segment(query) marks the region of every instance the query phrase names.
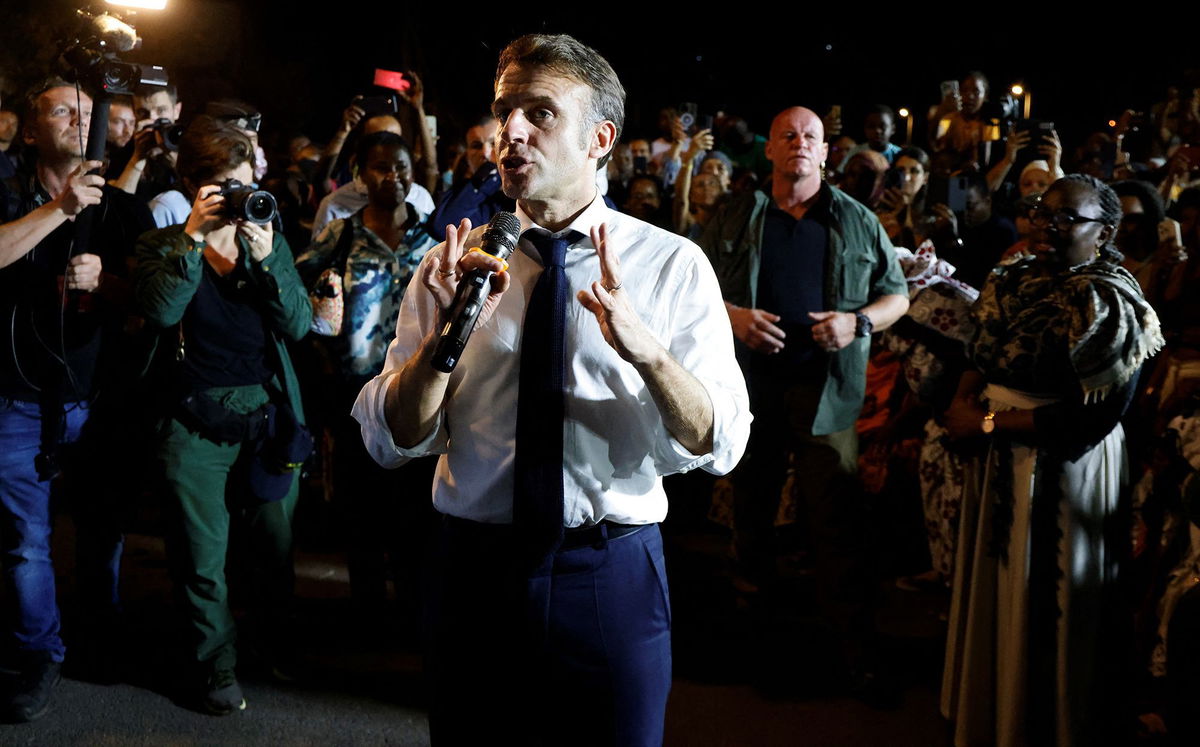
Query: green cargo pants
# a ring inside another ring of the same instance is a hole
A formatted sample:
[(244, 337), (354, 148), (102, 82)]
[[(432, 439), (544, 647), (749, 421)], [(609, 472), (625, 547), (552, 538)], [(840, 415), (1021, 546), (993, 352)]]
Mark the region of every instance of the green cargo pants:
[[(298, 496), (298, 478), (283, 501), (260, 503), (249, 495), (243, 466), (253, 455), (253, 443), (222, 444), (207, 439), (173, 418), (164, 425), (164, 437), (158, 450), (172, 501), (171, 564), (177, 594), (187, 615), (191, 639), (189, 645), (193, 660), (206, 674), (235, 668), (236, 627), (229, 607), (225, 569), (232, 515), (246, 521), (254, 587), (252, 597), (268, 616), (282, 612), (291, 599), (294, 580), (291, 552), (292, 520)], [(212, 388), (203, 393), (237, 414), (250, 413), (267, 403), (269, 397), (262, 386)]]

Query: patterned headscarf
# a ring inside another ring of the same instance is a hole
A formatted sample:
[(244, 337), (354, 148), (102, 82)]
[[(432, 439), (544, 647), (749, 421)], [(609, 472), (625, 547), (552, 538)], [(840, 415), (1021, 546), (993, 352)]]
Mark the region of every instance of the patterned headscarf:
[(979, 325), (971, 356), (990, 381), (1032, 393), (1064, 394), (1078, 386), (1086, 402), (1098, 401), (1130, 380), (1144, 362), (1164, 345), (1157, 314), (1144, 298), (1136, 280), (1122, 267), (1101, 259), (1058, 272), (1028, 256), (994, 269), (973, 311)]

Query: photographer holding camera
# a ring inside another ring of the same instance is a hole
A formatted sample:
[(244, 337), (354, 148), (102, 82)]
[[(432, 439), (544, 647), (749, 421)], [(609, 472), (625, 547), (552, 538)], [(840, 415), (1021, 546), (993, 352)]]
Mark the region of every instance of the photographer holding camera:
[[(246, 183), (257, 183), (266, 172), (267, 166), (264, 152), (258, 141), (258, 132), (262, 119), (261, 114), (250, 105), (233, 99), (224, 99), (207, 103), (203, 113), (213, 119), (236, 128), (250, 141), (253, 151), (251, 182)], [(186, 223), (192, 210), (192, 200), (183, 191), (182, 185), (176, 184), (174, 188), (164, 191), (150, 199), (149, 206), (156, 225), (160, 228)], [(168, 129), (167, 141), (174, 152), (177, 148), (183, 133), (183, 127), (174, 126)], [(272, 209), (278, 209), (271, 196)]]
[(166, 381), (167, 404), (158, 452), (172, 500), (172, 571), (190, 623), (190, 657), (196, 672), (192, 682), (207, 711), (221, 716), (246, 707), (236, 677), (235, 624), (228, 605), (225, 568), (231, 520), (244, 519), (252, 546), (254, 621), (275, 646), (282, 639), (280, 622), (292, 595), (291, 521), (298, 494), (297, 468), (311, 450), (311, 439), (304, 428), (299, 389), (285, 343), (305, 336), (311, 324), (311, 308), (285, 239), (272, 231), (269, 195), (240, 187), (252, 181), (254, 146), (239, 128), (206, 115), (191, 123), (180, 144), (178, 164), (183, 188), (195, 198), (187, 223), (143, 234), (137, 246), (136, 297), (148, 320), (162, 329), (178, 329), (162, 338), (175, 345)]
[(134, 111), (138, 119), (137, 131), (127, 145), (114, 158), (108, 169), (111, 185), (147, 201), (176, 186), (178, 179), (175, 170), (179, 138), (183, 131), (176, 123), (182, 109), (175, 86), (170, 83), (164, 87), (145, 85), (136, 91), (133, 99)]

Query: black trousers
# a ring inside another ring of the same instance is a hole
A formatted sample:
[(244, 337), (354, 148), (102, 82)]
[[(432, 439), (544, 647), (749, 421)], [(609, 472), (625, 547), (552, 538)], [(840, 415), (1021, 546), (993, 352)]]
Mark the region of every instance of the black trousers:
[(857, 470), (857, 434), (853, 428), (821, 436), (812, 435), (812, 426), (823, 383), (810, 377), (790, 380), (751, 376), (748, 380), (754, 420), (745, 457), (731, 476), (734, 486), (735, 553), (742, 572), (756, 582), (769, 583), (775, 576), (776, 550), (774, 523), (786, 477), (789, 454), (793, 454), (798, 508), (805, 512), (817, 578), (818, 600), (822, 616), (845, 639), (854, 657), (874, 629), (870, 619), (869, 523)]

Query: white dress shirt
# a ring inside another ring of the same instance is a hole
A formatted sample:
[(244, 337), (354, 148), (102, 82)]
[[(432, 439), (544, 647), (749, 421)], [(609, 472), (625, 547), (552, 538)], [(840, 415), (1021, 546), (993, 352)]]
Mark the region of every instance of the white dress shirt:
[[(700, 468), (722, 475), (738, 464), (748, 439), (751, 417), (745, 383), (734, 355), (732, 331), (714, 272), (700, 249), (689, 240), (608, 208), (598, 196), (568, 228), (583, 235), (566, 250), (566, 273), (570, 286), (566, 319), (566, 390), (564, 432), (564, 527), (585, 526), (605, 520), (632, 525), (662, 521), (668, 510), (660, 476)], [(433, 486), (433, 505), (443, 513), (484, 523), (512, 523), (516, 417), (523, 316), (542, 268), (538, 252), (526, 238), (509, 259), (511, 284), (489, 321), (477, 327), (450, 379), (445, 402), (433, 431), (413, 448), (397, 448), (386, 422), (384, 405), (388, 381), (414, 353), (437, 318), (434, 298), (419, 282), (409, 285), (382, 374), (363, 387), (353, 408), (369, 452), (383, 467), (396, 467), (411, 458), (441, 453)], [(622, 290), (647, 327), (683, 367), (699, 380), (711, 400), (714, 420), (712, 453), (692, 455), (669, 434), (641, 376), (608, 345), (593, 314), (573, 296), (601, 278), (598, 255), (590, 239), (590, 228), (607, 222), (609, 240), (620, 258)], [(428, 252), (423, 262), (439, 262), (441, 245)], [(523, 228), (541, 230), (518, 208)], [(474, 229), (467, 246), (476, 246), (484, 227)]]

